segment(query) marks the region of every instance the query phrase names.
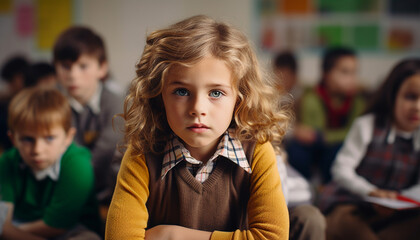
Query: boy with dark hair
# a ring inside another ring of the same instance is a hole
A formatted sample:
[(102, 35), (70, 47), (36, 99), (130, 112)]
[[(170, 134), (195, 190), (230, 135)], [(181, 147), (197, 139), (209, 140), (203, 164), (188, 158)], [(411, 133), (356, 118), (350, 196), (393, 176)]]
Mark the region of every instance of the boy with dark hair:
[(24, 56), (17, 55), (8, 59), (4, 64), (1, 69), (1, 78), (6, 82), (9, 90), (0, 96), (0, 153), (12, 147), (12, 144), (7, 134), (8, 129), (7, 124), (7, 111), (8, 105), (13, 96), (17, 94), (19, 91), (25, 87), (24, 78), (24, 73), (29, 64), (28, 60)]
[(24, 74), (24, 82), (26, 87), (35, 86), (52, 87), (56, 87), (57, 82), (55, 70), (54, 66), (49, 63), (45, 62), (36, 62), (38, 63), (31, 64), (26, 70)]
[(327, 48), (323, 56), (321, 70), (321, 78), (319, 82), (316, 86), (306, 89), (301, 98), (297, 107), (298, 113), (298, 123), (307, 129), (295, 138), (288, 142), (286, 149), (292, 166), (308, 179), (311, 180), (314, 166), (319, 167), (319, 174), (314, 176), (320, 176), (322, 183), (328, 183), (331, 179), (331, 174), (330, 169), (336, 154), (340, 148), (354, 119), (363, 112), (364, 106), (364, 100), (359, 91), (357, 75), (358, 63), (357, 56), (354, 50), (344, 47)]
[(297, 74), (298, 66), (297, 61), (295, 56), (292, 52), (286, 51), (285, 52), (281, 52), (279, 53), (275, 56), (273, 64), (274, 72), (279, 80), (281, 81), (279, 85), (282, 85), (286, 91), (293, 94), (293, 89), (296, 87), (297, 83)]
[(87, 148), (76, 146), (72, 141), (76, 130), (71, 126), (71, 112), (69, 104), (65, 98), (58, 90), (42, 88), (28, 88), (20, 92), (10, 103), (8, 123), (10, 131), (9, 135), (15, 147), (5, 152), (0, 158), (0, 239), (20, 239), (31, 240), (52, 238), (65, 239), (72, 237), (76, 239), (100, 239), (97, 234), (87, 229), (86, 226), (99, 232), (100, 224), (98, 210), (94, 193), (94, 178), (93, 171), (90, 161), (90, 154)]
[(112, 194), (114, 183), (113, 173), (111, 169), (111, 163), (119, 137), (113, 129), (112, 120), (114, 115), (122, 112), (122, 107), (123, 99), (113, 93), (102, 84), (108, 73), (108, 66), (104, 43), (100, 36), (87, 27), (71, 27), (62, 33), (57, 40), (54, 47), (53, 54), (58, 79), (65, 91), (70, 103), (73, 114), (73, 123), (77, 130), (75, 138), (76, 142), (89, 148), (92, 154), (92, 161), (95, 173), (97, 198), (101, 203), (108, 204)]

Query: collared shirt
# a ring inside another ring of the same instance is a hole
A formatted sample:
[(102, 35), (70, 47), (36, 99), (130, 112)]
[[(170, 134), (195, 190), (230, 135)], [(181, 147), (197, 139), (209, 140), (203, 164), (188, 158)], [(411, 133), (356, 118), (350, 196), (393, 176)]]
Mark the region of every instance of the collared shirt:
[[(100, 108), (100, 102), (103, 85), (100, 83), (99, 83), (94, 94), (86, 105), (88, 107), (89, 107), (94, 114), (99, 114), (101, 109)], [(69, 103), (74, 110), (80, 114), (81, 113), (84, 111), (84, 106), (71, 96), (68, 96)]]
[(45, 169), (37, 171), (33, 170), (32, 171), (34, 175), (36, 180), (40, 181), (48, 177), (50, 177), (53, 181), (57, 181), (59, 178), (60, 173), (61, 161), (62, 156), (60, 156), (60, 158), (52, 165)]
[[(360, 117), (355, 120), (341, 149), (338, 153), (331, 169), (334, 180), (336, 182), (342, 187), (360, 196), (365, 196), (376, 188), (373, 184), (356, 174), (356, 169), (361, 162), (367, 151), (368, 147), (372, 140), (375, 127), (375, 118), (374, 114), (367, 114)], [(389, 144), (394, 144), (397, 135), (405, 139), (409, 138), (413, 138), (413, 147), (414, 151), (420, 151), (420, 128), (417, 129), (410, 133), (397, 130), (393, 125), (389, 131), (388, 135), (386, 137), (386, 142)]]
[(205, 165), (200, 161), (192, 157), (190, 153), (175, 135), (173, 137), (166, 145), (164, 153), (164, 157), (162, 167), (161, 177), (164, 178), (168, 172), (172, 169), (179, 163), (185, 160), (187, 168), (192, 172), (196, 179), (202, 183), (207, 180), (216, 165), (218, 156), (226, 158), (243, 168), (246, 172), (251, 173), (251, 169), (240, 141), (235, 138), (234, 129), (229, 129), (223, 135), (219, 143), (216, 151), (213, 155), (207, 162)]

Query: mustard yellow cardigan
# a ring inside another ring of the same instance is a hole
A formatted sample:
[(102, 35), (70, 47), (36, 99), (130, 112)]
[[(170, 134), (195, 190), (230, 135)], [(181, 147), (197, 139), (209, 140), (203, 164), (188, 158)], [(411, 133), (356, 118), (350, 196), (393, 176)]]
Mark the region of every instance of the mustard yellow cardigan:
[[(289, 229), (289, 221), (288, 210), (283, 196), (279, 174), (277, 169), (275, 153), (271, 144), (267, 142), (263, 144), (257, 144), (255, 148), (253, 159), (251, 166), (252, 170), (250, 188), (250, 198), (248, 202), (248, 216), (249, 230), (237, 230), (233, 232), (214, 231), (211, 236), (211, 239), (233, 239), (237, 240), (242, 239), (288, 239)], [(122, 161), (114, 194), (107, 217), (105, 239), (110, 240), (144, 239), (148, 220), (148, 212), (146, 207), (146, 203), (149, 193), (149, 173), (144, 156), (138, 156), (130, 159), (131, 151), (129, 147)]]

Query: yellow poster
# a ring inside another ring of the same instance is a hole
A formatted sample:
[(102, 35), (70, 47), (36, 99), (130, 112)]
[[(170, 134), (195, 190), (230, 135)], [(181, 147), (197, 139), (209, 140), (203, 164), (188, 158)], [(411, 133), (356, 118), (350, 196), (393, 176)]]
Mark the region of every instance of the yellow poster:
[(51, 49), (58, 35), (65, 29), (71, 25), (72, 19), (72, 0), (37, 0), (37, 44), (39, 49), (46, 50)]
[(0, 0), (0, 14), (9, 13), (11, 12), (12, 0)]

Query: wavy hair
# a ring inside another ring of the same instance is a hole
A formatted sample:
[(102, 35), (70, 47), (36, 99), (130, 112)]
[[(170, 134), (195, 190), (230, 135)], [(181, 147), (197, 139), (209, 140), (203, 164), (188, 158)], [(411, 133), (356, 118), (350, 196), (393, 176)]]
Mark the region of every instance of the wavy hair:
[(290, 111), (281, 108), (279, 99), (280, 95), (273, 86), (273, 82), (263, 78), (256, 56), (247, 39), (240, 31), (224, 23), (218, 22), (206, 16), (201, 15), (188, 18), (165, 29), (155, 31), (148, 35), (142, 57), (136, 65), (136, 77), (131, 83), (130, 89), (124, 103), (125, 135), (125, 142), (133, 147), (132, 155), (149, 152), (161, 152), (170, 136), (171, 130), (167, 122), (166, 116), (161, 94), (169, 68), (175, 64), (180, 64), (187, 67), (193, 65), (209, 55), (224, 61), (232, 72), (233, 79), (233, 85), (238, 94), (238, 98), (235, 107), (231, 127), (235, 128), (239, 140), (255, 140), (259, 142), (278, 141), (286, 132), (290, 116)]

